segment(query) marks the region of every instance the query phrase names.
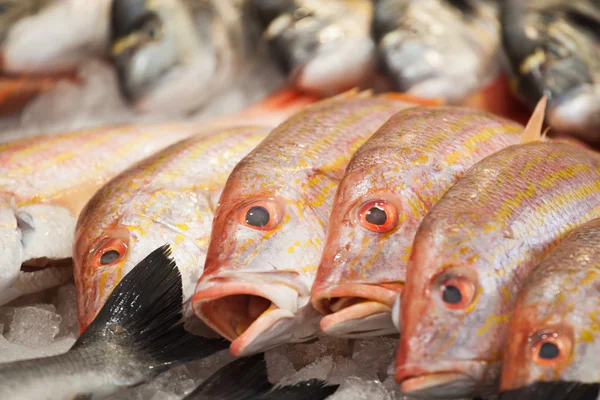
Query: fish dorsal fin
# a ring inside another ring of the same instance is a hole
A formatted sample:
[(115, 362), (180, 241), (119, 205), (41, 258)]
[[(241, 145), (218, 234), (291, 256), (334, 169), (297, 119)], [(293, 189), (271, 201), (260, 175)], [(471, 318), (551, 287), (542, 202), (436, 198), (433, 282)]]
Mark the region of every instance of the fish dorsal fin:
[(543, 125), (545, 117), (545, 113), (547, 102), (546, 96), (543, 96), (539, 101), (534, 110), (522, 134), (520, 143), (523, 144), (538, 141), (544, 140), (545, 134), (542, 133)]

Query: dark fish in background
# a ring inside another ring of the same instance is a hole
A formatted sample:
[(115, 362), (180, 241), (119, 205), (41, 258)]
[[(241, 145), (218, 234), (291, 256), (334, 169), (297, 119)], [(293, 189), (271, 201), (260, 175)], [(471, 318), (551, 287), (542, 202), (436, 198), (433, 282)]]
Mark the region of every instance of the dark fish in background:
[(586, 141), (596, 144), (600, 143), (600, 0), (507, 0), (503, 3), (502, 14), (503, 40), (505, 50), (510, 61), (514, 89), (523, 100), (533, 107), (542, 96), (546, 95), (549, 100), (547, 121), (553, 130), (573, 135)]
[(175, 262), (170, 257), (170, 250), (167, 245), (155, 250), (137, 265), (117, 286), (96, 318), (68, 352), (57, 356), (21, 361), (0, 365), (0, 398), (14, 400), (91, 398), (95, 396), (105, 396), (121, 388), (133, 386), (148, 380), (174, 366), (210, 355), (227, 347), (228, 343), (224, 340), (203, 338), (187, 333), (180, 322), (182, 317), (182, 280)]
[(511, 321), (504, 357), (501, 384), (504, 399), (597, 399), (600, 382), (598, 355), (600, 348), (600, 324), (598, 312), (598, 300), (600, 293), (600, 219), (596, 219), (575, 230), (558, 245), (529, 275), (519, 294)]
[(382, 69), (392, 82), (396, 90), (422, 97), (442, 99), (451, 104), (461, 103), (468, 95), (492, 82), (502, 70), (502, 58), (498, 9), (495, 1), (487, 0), (375, 0), (373, 35), (376, 41)]
[(239, 0), (114, 0), (111, 12), (111, 56), (117, 69), (121, 91), (126, 99), (140, 111), (154, 111), (180, 113), (191, 113), (229, 94), (239, 101), (240, 91), (248, 91), (241, 97), (250, 96), (245, 103), (253, 101), (279, 87), (284, 81), (274, 65), (270, 66), (270, 60), (266, 46), (261, 46), (261, 30), (258, 22), (251, 18), (245, 1)]
[(226, 365), (217, 371), (192, 392), (183, 400), (301, 400), (305, 399), (316, 400), (322, 400), (333, 394), (337, 389), (339, 385), (330, 385), (317, 379), (313, 379), (288, 386), (276, 386), (271, 384), (268, 379), (266, 363), (263, 352), (253, 356), (245, 358), (240, 358)]
[(332, 95), (354, 87), (367, 85), (373, 77), (376, 67), (376, 56), (375, 45), (369, 33), (373, 15), (373, 3), (369, 0), (250, 0), (252, 9), (265, 30), (264, 37), (270, 47), (270, 53), (295, 86), (300, 90), (321, 95)]

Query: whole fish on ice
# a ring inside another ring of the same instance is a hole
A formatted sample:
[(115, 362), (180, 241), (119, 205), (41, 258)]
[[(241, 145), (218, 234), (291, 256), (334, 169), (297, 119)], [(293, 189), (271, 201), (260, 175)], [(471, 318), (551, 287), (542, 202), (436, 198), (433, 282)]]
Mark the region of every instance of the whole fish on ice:
[(203, 132), (173, 145), (131, 167), (112, 180), (99, 190), (82, 211), (77, 224), (73, 254), (77, 292), (79, 326), (82, 330), (92, 321), (105, 302), (111, 291), (146, 254), (163, 243), (169, 244), (182, 277), (184, 301), (188, 302), (194, 291), (195, 285), (202, 272), (209, 240), (214, 211), (221, 191), (229, 174), (238, 161), (260, 143), (271, 130), (267, 127), (246, 126), (234, 128), (222, 128)]
[(500, 26), (497, 6), (495, 1), (485, 0), (379, 0), (375, 2), (373, 33), (376, 40), (381, 66), (394, 85), (396, 90), (423, 97), (444, 99), (447, 103), (458, 104), (474, 91), (485, 86), (498, 76), (502, 68)]
[(182, 280), (176, 264), (171, 258), (169, 246), (161, 246), (146, 255), (114, 289), (92, 324), (83, 332), (70, 350), (66, 353), (50, 357), (19, 361), (0, 365), (0, 399), (29, 400), (33, 399), (60, 400), (102, 398), (122, 388), (134, 386), (149, 380), (168, 369), (183, 363), (204, 357), (226, 348), (227, 342), (221, 339), (208, 339), (192, 335), (186, 331), (181, 323), (182, 313)]
[(264, 141), (237, 165), (230, 176), (218, 202), (204, 272), (198, 284), (192, 303), (196, 315), (217, 332), (232, 341), (231, 351), (235, 356), (253, 354), (284, 343), (305, 341), (315, 336), (318, 330), (319, 315), (309, 304), (310, 291), (323, 247), (333, 196), (352, 153), (395, 112), (413, 105), (383, 96), (374, 97), (364, 93), (359, 95), (347, 93), (307, 107), (275, 128)]
[[(453, 397), (490, 394), (496, 389), (500, 373), (503, 345), (507, 334), (509, 319), (522, 283), (535, 265), (562, 239), (576, 227), (600, 216), (600, 155), (578, 145), (556, 142), (541, 142), (534, 142), (509, 147), (482, 160), (463, 175), (432, 208), (418, 228), (407, 268), (406, 281), (402, 294), (400, 322), (403, 330), (397, 358), (395, 378), (404, 393), (422, 398)], [(539, 136), (543, 115), (532, 118)], [(524, 141), (533, 140), (528, 134)]]
[(251, 16), (245, 1), (235, 0), (114, 0), (111, 11), (111, 57), (117, 69), (120, 88), (124, 96), (138, 110), (147, 112), (154, 111), (177, 113), (190, 113), (210, 104), (228, 104), (240, 101), (240, 97), (246, 98), (242, 102), (254, 101), (272, 91), (284, 83), (284, 78), (270, 60), (267, 49), (261, 41), (261, 29), (256, 19)]
[(557, 131), (574, 135), (586, 141), (596, 144), (600, 143), (600, 3), (596, 0), (507, 0), (502, 3), (503, 42), (508, 56), (513, 77), (513, 87), (521, 98), (533, 107), (543, 95), (549, 97), (548, 123)]
[(22, 295), (58, 285), (71, 277), (71, 266), (67, 259), (71, 257), (74, 229), (80, 210), (99, 188), (111, 178), (135, 162), (171, 144), (189, 136), (199, 128), (181, 123), (157, 125), (153, 127), (129, 126), (93, 129), (49, 136), (41, 136), (0, 144), (0, 241), (2, 248), (0, 259), (0, 305)]
[(264, 37), (269, 46), (271, 55), (288, 77), (289, 81), (300, 90), (323, 95), (330, 95), (371, 83), (376, 69), (376, 57), (375, 44), (370, 35), (370, 29), (373, 17), (373, 3), (369, 0), (284, 0), (280, 1), (264, 0), (250, 0), (251, 6), (264, 29)]
[(504, 393), (500, 399), (542, 399), (551, 394), (553, 399), (585, 398), (594, 399), (598, 398), (600, 383), (600, 371), (598, 367), (598, 355), (600, 351), (600, 316), (598, 312), (598, 299), (600, 295), (600, 220), (596, 219), (575, 230), (565, 239), (534, 269), (521, 289), (510, 324), (502, 371), (501, 389)]
[(510, 145), (517, 144), (524, 127), (519, 124), (481, 111), (455, 107), (416, 107), (396, 113), (369, 140), (358, 149), (349, 164), (335, 196), (323, 254), (312, 290), (311, 300), (314, 307), (322, 313), (321, 329), (329, 335), (357, 337), (397, 333), (392, 321), (391, 309), (404, 284), (407, 263), (413, 238), (421, 221), (429, 210), (466, 170), (485, 157)]

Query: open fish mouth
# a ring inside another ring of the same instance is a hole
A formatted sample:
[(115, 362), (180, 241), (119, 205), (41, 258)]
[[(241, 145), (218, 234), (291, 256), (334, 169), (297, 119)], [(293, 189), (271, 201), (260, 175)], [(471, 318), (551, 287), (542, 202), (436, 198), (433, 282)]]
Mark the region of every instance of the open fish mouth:
[(321, 329), (326, 335), (351, 338), (356, 338), (394, 334), (398, 334), (398, 329), (394, 326), (391, 313), (395, 301), (398, 295), (398, 291), (380, 285), (362, 284), (349, 284), (328, 287), (323, 290), (317, 290), (312, 297), (312, 306), (324, 316), (320, 324)]
[(252, 282), (227, 278), (212, 278), (202, 286), (207, 288), (198, 290), (191, 301), (195, 314), (211, 328), (224, 337), (232, 341), (230, 351), (235, 357), (246, 356), (260, 352), (284, 343), (307, 341), (316, 335), (317, 328), (311, 329), (309, 324), (305, 327), (307, 308), (312, 310), (310, 306), (299, 312), (298, 302), (300, 297), (298, 291), (287, 284), (262, 282)]

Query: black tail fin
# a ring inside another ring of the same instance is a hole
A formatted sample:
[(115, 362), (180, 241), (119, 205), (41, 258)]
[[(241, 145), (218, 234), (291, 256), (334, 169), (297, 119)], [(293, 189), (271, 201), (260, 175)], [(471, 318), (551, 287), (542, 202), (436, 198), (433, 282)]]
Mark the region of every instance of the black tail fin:
[(310, 379), (312, 380), (305, 381), (289, 386), (277, 387), (269, 392), (256, 398), (262, 400), (300, 400), (304, 399), (319, 400), (324, 399), (336, 392), (339, 385), (330, 385), (323, 381), (316, 379)]
[(175, 263), (170, 257), (170, 246), (165, 245), (152, 252), (119, 282), (94, 320), (82, 334), (74, 345), (73, 349), (95, 342), (111, 340), (134, 349), (142, 356), (148, 358), (151, 368), (157, 373), (164, 368), (204, 357), (228, 347), (229, 343), (222, 339), (211, 339), (195, 336), (185, 331), (181, 322), (183, 297), (181, 276)]
[(291, 386), (280, 387), (273, 389), (273, 385), (268, 381), (267, 368), (263, 353), (246, 358), (240, 358), (222, 367), (185, 398), (186, 400), (260, 400), (281, 399), (285, 400), (306, 399), (316, 400), (323, 399), (336, 391), (338, 386), (327, 386), (325, 382), (314, 379)]
[(551, 382), (536, 382), (522, 388), (501, 392), (498, 400), (597, 400), (600, 392), (600, 383), (586, 383), (570, 381), (553, 381)]

